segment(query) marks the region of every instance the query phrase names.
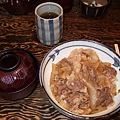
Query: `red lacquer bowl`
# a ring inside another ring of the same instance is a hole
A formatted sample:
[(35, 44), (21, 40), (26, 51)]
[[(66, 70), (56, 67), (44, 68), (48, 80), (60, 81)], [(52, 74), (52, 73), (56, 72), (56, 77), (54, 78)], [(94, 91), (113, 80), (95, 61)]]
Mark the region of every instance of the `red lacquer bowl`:
[(37, 84), (38, 66), (36, 58), (28, 51), (21, 49), (8, 49), (10, 50), (5, 50), (0, 52), (0, 96), (5, 99), (12, 100), (17, 100), (25, 97), (29, 95), (33, 91)]

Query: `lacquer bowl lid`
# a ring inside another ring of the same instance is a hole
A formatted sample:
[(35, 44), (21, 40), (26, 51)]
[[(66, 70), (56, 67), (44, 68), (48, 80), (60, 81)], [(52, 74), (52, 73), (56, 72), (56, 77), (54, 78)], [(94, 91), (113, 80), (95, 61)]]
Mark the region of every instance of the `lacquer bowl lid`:
[[(22, 93), (23, 89), (25, 91), (27, 91), (27, 87), (29, 87), (31, 83), (36, 80), (37, 74), (38, 69), (37, 62), (36, 58), (29, 52), (25, 50), (21, 49), (8, 49), (10, 50), (5, 50), (0, 52), (0, 93), (3, 97), (4, 99), (4, 96), (7, 96), (7, 94), (11, 94), (11, 95), (19, 91), (20, 92)], [(20, 96), (20, 98), (22, 97), (24, 96)], [(37, 84), (37, 82), (34, 83)], [(25, 94), (24, 97), (26, 96)], [(19, 100), (19, 97), (18, 98)]]

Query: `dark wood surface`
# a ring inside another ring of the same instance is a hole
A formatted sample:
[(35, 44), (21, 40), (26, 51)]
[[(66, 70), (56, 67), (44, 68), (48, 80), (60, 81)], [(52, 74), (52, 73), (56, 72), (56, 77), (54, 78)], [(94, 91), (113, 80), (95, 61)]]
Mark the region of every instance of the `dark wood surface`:
[[(94, 40), (109, 46), (110, 47), (114, 50), (114, 43), (118, 43), (120, 48), (120, 0), (113, 0), (113, 1), (110, 7), (105, 15), (99, 18), (89, 18), (82, 15), (81, 16), (81, 12), (79, 8), (78, 1), (75, 1), (73, 8), (69, 13), (64, 14), (64, 26), (63, 37), (61, 41), (59, 42), (67, 41), (71, 40), (86, 39)], [(34, 10), (25, 15), (17, 16), (12, 15), (8, 13), (0, 6), (0, 50), (11, 48), (22, 48), (28, 50), (35, 55), (38, 60), (40, 66), (40, 64), (44, 56), (53, 46), (46, 46), (40, 43), (38, 39), (37, 40), (35, 22)], [(51, 120), (49, 119), (58, 120), (68, 120), (70, 119), (66, 117), (61, 114), (50, 104), (47, 96), (43, 90), (38, 83), (37, 87), (31, 95), (21, 100), (13, 101), (3, 100), (5, 99), (0, 98), (0, 120)], [(120, 120), (120, 112), (117, 112), (117, 113), (109, 118), (107, 119), (112, 120)]]

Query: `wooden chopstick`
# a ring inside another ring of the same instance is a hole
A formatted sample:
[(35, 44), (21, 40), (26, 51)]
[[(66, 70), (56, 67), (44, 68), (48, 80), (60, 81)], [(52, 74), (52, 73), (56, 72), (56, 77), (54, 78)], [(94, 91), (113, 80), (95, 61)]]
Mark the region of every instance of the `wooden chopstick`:
[(120, 52), (119, 49), (118, 44), (114, 44), (115, 49), (116, 53), (120, 56)]

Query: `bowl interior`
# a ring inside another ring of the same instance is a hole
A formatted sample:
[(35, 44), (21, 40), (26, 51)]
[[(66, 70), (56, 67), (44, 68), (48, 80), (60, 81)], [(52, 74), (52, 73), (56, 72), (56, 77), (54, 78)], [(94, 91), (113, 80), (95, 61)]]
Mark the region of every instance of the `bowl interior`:
[[(115, 68), (117, 72), (117, 76), (116, 76), (118, 80), (116, 83), (117, 89), (117, 93), (120, 88), (120, 58), (113, 50), (106, 46), (97, 42), (89, 40), (79, 40), (75, 41), (71, 41), (63, 43), (55, 47), (48, 52), (44, 58), (41, 64), (39, 73), (40, 83), (43, 86), (51, 101), (59, 107), (68, 112), (69, 112), (60, 106), (58, 102), (54, 98), (50, 89), (50, 79), (52, 68), (52, 63), (56, 63), (65, 57), (68, 57), (71, 51), (77, 48), (89, 48), (93, 49), (97, 53), (99, 57), (102, 62), (109, 62), (111, 63), (113, 68)], [(96, 117), (100, 116), (105, 115), (113, 111), (120, 106), (120, 95), (119, 93), (113, 98), (115, 102), (115, 104), (114, 105), (110, 107), (106, 110), (95, 114), (86, 115), (82, 115), (82, 116), (87, 117)]]
[(89, 6), (93, 6), (95, 4), (94, 8), (95, 7), (101, 7), (107, 5), (109, 2), (109, 0), (81, 0), (81, 2)]

